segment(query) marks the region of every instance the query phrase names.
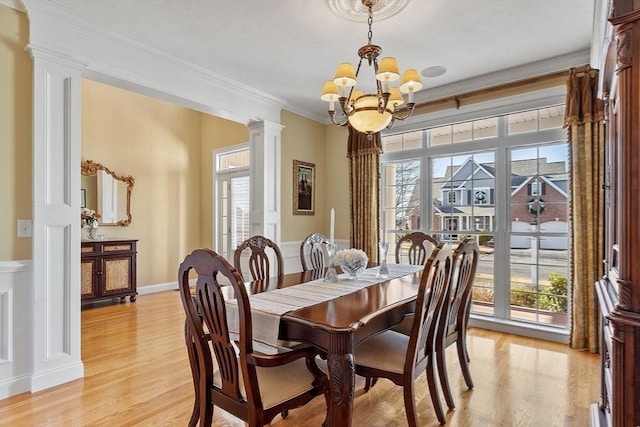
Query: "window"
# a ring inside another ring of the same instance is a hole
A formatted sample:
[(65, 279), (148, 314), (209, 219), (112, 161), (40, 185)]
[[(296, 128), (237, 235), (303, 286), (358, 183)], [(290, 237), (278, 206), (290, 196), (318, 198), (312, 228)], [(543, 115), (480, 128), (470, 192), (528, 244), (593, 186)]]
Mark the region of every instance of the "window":
[(446, 191), (448, 204), (452, 205), (456, 203), (457, 200), (456, 193), (455, 191), (448, 191), (447, 193)]
[(418, 149), (422, 148), (422, 131), (418, 131), (416, 132), (412, 132), (390, 136), (383, 141), (383, 147), (385, 152), (406, 151), (404, 150)]
[(250, 182), (249, 159), (249, 149), (244, 147), (240, 148), (236, 147), (214, 153), (214, 167), (215, 193), (214, 197), (215, 203), (215, 211), (213, 228), (214, 232), (213, 240), (216, 246), (216, 251), (227, 259), (233, 259), (233, 252), (238, 245), (250, 236)]
[(531, 182), (529, 185), (529, 194), (533, 196), (540, 196), (544, 194), (543, 189), (543, 183), (536, 181), (535, 182)]
[(510, 135), (547, 129), (558, 128), (562, 127), (564, 115), (564, 106), (553, 106), (537, 110), (532, 110), (515, 113), (508, 115), (508, 132)]
[[(382, 209), (381, 228), (391, 233), (385, 236), (385, 240), (394, 242), (395, 234), (400, 234), (409, 230), (417, 230), (421, 228), (420, 218), (421, 210), (421, 196), (420, 187), (421, 165), (420, 161), (415, 159), (401, 162), (390, 162), (383, 166), (382, 190), (384, 203)], [(394, 248), (390, 253), (396, 253)]]
[(450, 144), (454, 144), (490, 138), (497, 136), (497, 117), (492, 117), (479, 120), (464, 122), (435, 128), (427, 129), (427, 137), (430, 146), (434, 146)]
[[(568, 321), (568, 300), (567, 289), (568, 267), (568, 195), (567, 190), (568, 168), (568, 158), (567, 145), (563, 143), (543, 145), (531, 148), (509, 150), (512, 180), (518, 180), (523, 178), (534, 180), (529, 185), (529, 192), (521, 186), (516, 186), (509, 196), (511, 226), (510, 251), (510, 318), (528, 322), (533, 322), (555, 326), (565, 326)], [(543, 191), (542, 179), (548, 179), (556, 184), (550, 185), (547, 192)]]
[(489, 204), (489, 189), (475, 189), (473, 195), (473, 199), (474, 203), (480, 205), (485, 204)]
[[(569, 306), (567, 294), (568, 260), (568, 157), (565, 132), (561, 129), (564, 106), (557, 105), (535, 109), (410, 131), (411, 149), (400, 149), (407, 139), (398, 135), (383, 136), (383, 141), (395, 141), (397, 151), (381, 154), (384, 188), (382, 193), (383, 223), (387, 237), (418, 229), (453, 244), (468, 236), (475, 238), (480, 246), (480, 258), (472, 292), (472, 311), (474, 319), (497, 320), (516, 326), (525, 324), (556, 328), (560, 331), (567, 329)], [(507, 259), (511, 262), (493, 262), (498, 259)], [(426, 182), (419, 182), (422, 173)], [(419, 134), (423, 141), (415, 141)]]

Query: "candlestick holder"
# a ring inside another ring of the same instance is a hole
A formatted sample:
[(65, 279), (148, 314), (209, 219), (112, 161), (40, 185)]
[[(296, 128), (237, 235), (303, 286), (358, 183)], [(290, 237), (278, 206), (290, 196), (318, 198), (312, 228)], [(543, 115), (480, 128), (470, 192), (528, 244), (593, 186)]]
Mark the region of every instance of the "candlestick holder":
[(380, 260), (381, 258), (379, 269), (376, 277), (383, 278), (388, 278), (389, 274), (387, 259), (388, 246), (388, 242), (382, 241), (378, 243), (379, 248)]
[(328, 262), (328, 266), (326, 274), (324, 280), (325, 282), (336, 283), (338, 279), (337, 273), (335, 269), (335, 265), (336, 245), (332, 243), (327, 244)]

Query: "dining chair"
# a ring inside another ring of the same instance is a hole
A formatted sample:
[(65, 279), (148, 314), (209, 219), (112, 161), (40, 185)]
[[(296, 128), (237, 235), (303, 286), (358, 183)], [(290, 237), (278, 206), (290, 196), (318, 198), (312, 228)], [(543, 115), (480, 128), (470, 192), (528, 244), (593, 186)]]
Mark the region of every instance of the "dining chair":
[(400, 264), (423, 265), (428, 258), (431, 252), (439, 243), (437, 239), (422, 232), (417, 231), (408, 234), (399, 239), (396, 245), (395, 255), (396, 263)]
[(432, 252), (424, 267), (417, 296), (415, 313), (410, 336), (392, 330), (388, 330), (365, 340), (356, 347), (354, 356), (356, 374), (371, 378), (386, 378), (403, 388), (405, 411), (409, 426), (414, 427), (418, 426), (414, 392), (414, 381), (426, 370), (427, 382), (437, 419), (443, 425), (446, 421), (440, 400), (435, 374), (435, 349), (438, 320), (447, 296), (451, 269), (451, 250), (440, 243)]
[(470, 360), (466, 342), (468, 323), (471, 305), (471, 291), (477, 268), (479, 252), (478, 246), (475, 240), (469, 237), (464, 239), (453, 252), (448, 301), (445, 302), (439, 326), (439, 331), (436, 337), (436, 357), (441, 386), (447, 404), (452, 410), (455, 406), (448, 379), (446, 366), (445, 349), (452, 344), (456, 343), (458, 358), (465, 382), (469, 390), (474, 387), (468, 364)]
[[(437, 247), (440, 242), (435, 238), (422, 232), (412, 232), (402, 237), (397, 243), (395, 256), (397, 264), (423, 265), (430, 255), (433, 250)], [(413, 319), (412, 315), (409, 315), (400, 323), (394, 327), (394, 330), (409, 335), (412, 327)], [(367, 378), (365, 382), (365, 390), (367, 390), (375, 384), (375, 379)]]
[[(315, 362), (316, 351), (310, 347), (302, 347), (276, 354), (264, 354), (254, 350), (252, 339), (252, 320), (249, 301), (242, 277), (223, 257), (208, 249), (197, 249), (185, 258), (179, 268), (178, 279), (181, 298), (186, 317), (185, 338), (192, 373), (195, 395), (193, 411), (188, 426), (211, 426), (215, 406), (245, 421), (251, 427), (260, 427), (271, 422), (277, 414), (287, 415), (289, 410), (303, 405), (322, 394), (327, 390), (327, 377), (318, 367)], [(231, 339), (227, 320), (224, 289), (229, 289), (229, 284), (221, 284), (223, 277), (225, 282), (229, 282), (237, 303), (239, 326), (237, 342)], [(190, 277), (194, 271), (196, 276), (195, 292), (191, 288)]]
[(328, 262), (326, 261), (327, 255), (326, 245), (328, 245), (329, 241), (324, 235), (316, 233), (312, 233), (305, 238), (301, 243), (300, 248), (300, 258), (303, 271), (316, 270), (321, 270), (327, 266)]
[[(283, 258), (280, 249), (276, 243), (265, 237), (258, 234), (247, 239), (240, 244), (235, 251), (234, 256), (234, 267), (244, 279), (245, 275), (242, 269), (244, 263), (246, 262), (251, 276), (251, 280), (263, 280), (271, 277), (271, 258), (275, 259), (276, 270), (275, 275), (279, 276), (284, 273), (283, 266)], [(243, 254), (245, 250), (249, 252), (249, 256), (248, 260), (243, 260)]]

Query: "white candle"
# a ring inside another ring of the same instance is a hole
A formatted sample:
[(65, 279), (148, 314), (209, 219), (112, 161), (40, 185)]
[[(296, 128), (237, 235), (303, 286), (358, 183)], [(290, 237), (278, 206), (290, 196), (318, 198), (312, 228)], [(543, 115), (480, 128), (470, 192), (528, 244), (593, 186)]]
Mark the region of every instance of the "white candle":
[(333, 244), (334, 244), (334, 238), (335, 218), (335, 211), (332, 207), (330, 215), (330, 243)]

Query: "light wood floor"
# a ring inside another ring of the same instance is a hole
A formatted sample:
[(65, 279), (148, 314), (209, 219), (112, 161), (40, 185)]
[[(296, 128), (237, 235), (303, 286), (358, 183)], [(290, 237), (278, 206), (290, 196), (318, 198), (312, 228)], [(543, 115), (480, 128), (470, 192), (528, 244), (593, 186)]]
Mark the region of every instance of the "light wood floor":
[[(82, 310), (82, 356), (85, 366), (85, 378), (34, 394), (27, 393), (0, 401), (0, 426), (185, 426), (191, 413), (193, 392), (186, 350), (183, 340), (183, 314), (178, 292), (171, 291), (140, 296), (135, 303), (105, 305)], [(471, 367), (475, 388), (467, 391), (461, 375), (453, 346), (447, 350), (450, 377), (457, 409), (447, 412), (447, 426), (587, 426), (589, 422), (589, 404), (597, 401), (599, 392), (598, 356), (572, 350), (564, 345), (471, 328), (468, 343), (471, 356)], [(362, 393), (362, 380), (357, 378), (353, 422), (354, 427), (406, 426), (402, 394), (399, 387), (383, 379), (368, 393)], [(288, 419), (275, 418), (273, 426), (319, 426), (324, 418), (325, 408), (324, 398), (317, 398), (308, 405), (291, 412)], [(417, 380), (416, 389), (420, 426), (437, 425), (423, 375)], [(242, 422), (220, 410), (215, 410), (214, 426), (245, 426)]]

